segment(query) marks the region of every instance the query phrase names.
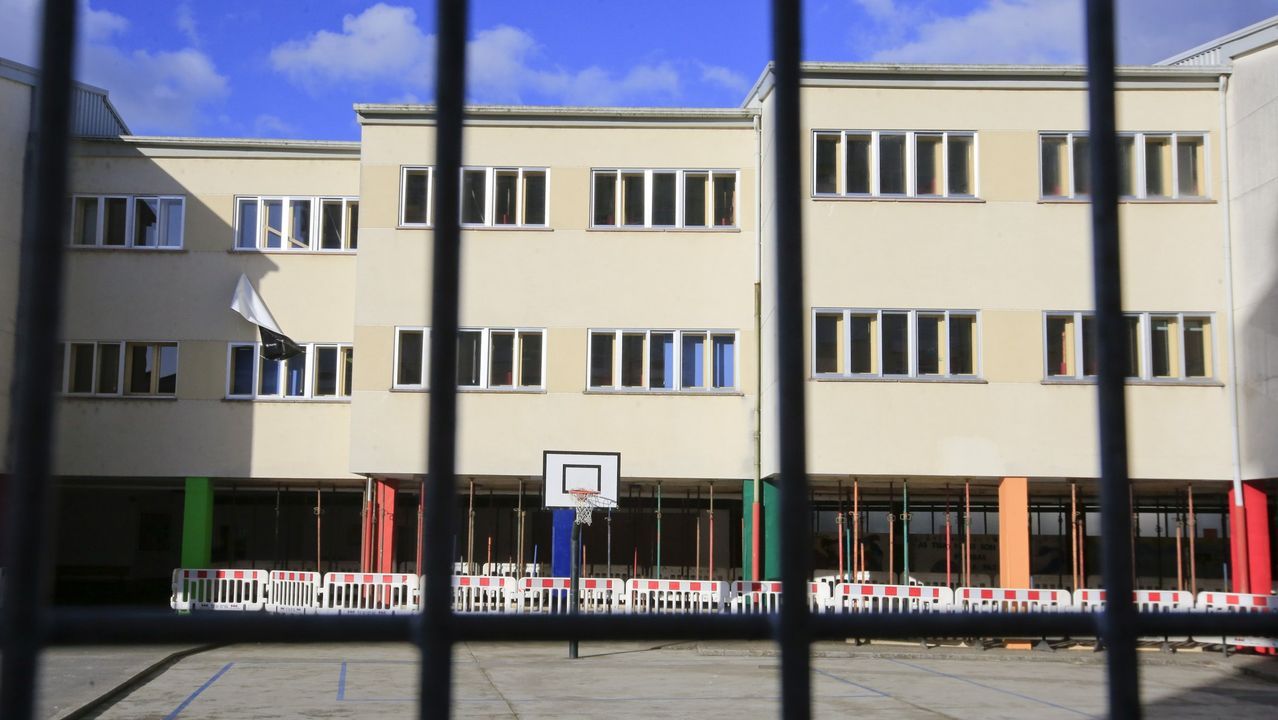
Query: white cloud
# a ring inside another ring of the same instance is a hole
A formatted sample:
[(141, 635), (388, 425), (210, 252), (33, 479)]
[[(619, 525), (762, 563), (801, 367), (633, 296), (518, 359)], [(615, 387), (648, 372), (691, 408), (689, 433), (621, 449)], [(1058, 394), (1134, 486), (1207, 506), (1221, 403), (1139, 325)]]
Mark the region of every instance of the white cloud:
[[(80, 2), (81, 33), (78, 47), (77, 79), (107, 89), (111, 100), (132, 130), (139, 133), (165, 133), (190, 132), (202, 126), (205, 110), (223, 99), (229, 94), (229, 84), (208, 55), (192, 47), (168, 51), (131, 50), (123, 48), (123, 41), (129, 35), (130, 23), (125, 17), (107, 10), (93, 9), (87, 0)], [(0, 16), (7, 19), (0, 26), (0, 45), (5, 56), (27, 64), (38, 64), (37, 38), (41, 4), (36, 0), (0, 0)]]
[(295, 126), (272, 114), (260, 114), (254, 120), (254, 135), (261, 137), (285, 137), (297, 135), (298, 131)]
[(880, 49), (872, 55), (872, 60), (884, 62), (1005, 63), (1057, 63), (1078, 62), (1082, 48), (1081, 5), (1077, 0), (991, 0), (966, 15), (933, 18), (918, 25), (909, 40), (897, 45)]
[[(421, 31), (414, 9), (377, 3), (357, 15), (344, 15), (340, 33), (321, 29), (302, 40), (292, 40), (275, 47), (270, 54), (273, 69), (314, 93), (334, 84), (383, 83), (400, 95), (433, 90), (435, 36)], [(516, 27), (500, 25), (479, 31), (468, 45), (468, 93), (474, 101), (496, 103), (548, 102), (578, 104), (609, 104), (664, 100), (679, 95), (680, 74), (672, 63), (640, 64), (619, 75), (597, 66), (576, 70), (545, 66), (540, 47), (532, 35)]]
[(273, 68), (297, 83), (314, 91), (331, 82), (362, 82), (397, 79), (413, 87), (429, 86), (434, 53), (434, 36), (423, 33), (416, 25), (416, 11), (407, 7), (393, 7), (379, 2), (358, 15), (344, 15), (340, 34), (323, 29), (302, 40), (287, 41), (271, 50), (270, 57)]
[(202, 40), (198, 31), (198, 26), (190, 2), (186, 0), (178, 4), (175, 13), (175, 24), (178, 29), (187, 39), (192, 46), (198, 47), (202, 44)]
[(701, 64), (701, 80), (705, 83), (718, 86), (727, 90), (744, 93), (751, 87), (751, 80), (743, 75), (726, 67)]

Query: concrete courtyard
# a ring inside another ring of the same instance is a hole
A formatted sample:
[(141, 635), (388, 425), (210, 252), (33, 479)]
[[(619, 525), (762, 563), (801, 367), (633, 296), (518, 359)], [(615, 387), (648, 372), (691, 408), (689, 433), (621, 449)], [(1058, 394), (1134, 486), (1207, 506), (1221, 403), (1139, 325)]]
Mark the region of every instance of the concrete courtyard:
[[(467, 643), (455, 648), (454, 714), (459, 717), (684, 717), (709, 718), (776, 717), (779, 709), (779, 659), (769, 643), (586, 643), (579, 660), (567, 660), (565, 644)], [(866, 647), (824, 642), (813, 647), (813, 688), (817, 716), (825, 717), (926, 718), (1044, 718), (1103, 717), (1105, 698), (1103, 654), (1072, 650), (1049, 653), (1004, 650), (934, 649), (882, 644)], [(188, 655), (108, 704), (101, 704), (83, 716), (109, 718), (415, 718), (417, 651), (410, 645), (390, 645), (232, 645)], [(1223, 658), (1217, 653), (1142, 653), (1142, 693), (1149, 718), (1261, 717), (1278, 708), (1278, 661), (1252, 657)]]

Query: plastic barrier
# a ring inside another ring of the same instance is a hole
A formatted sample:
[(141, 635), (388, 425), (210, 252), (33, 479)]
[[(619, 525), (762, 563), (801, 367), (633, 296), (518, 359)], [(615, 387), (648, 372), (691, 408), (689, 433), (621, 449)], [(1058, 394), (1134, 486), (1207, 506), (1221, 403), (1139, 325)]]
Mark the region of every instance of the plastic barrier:
[[(779, 613), (781, 593), (781, 583), (777, 581), (734, 581), (731, 585), (731, 599), (729, 605), (730, 611), (736, 613)], [(822, 579), (809, 582), (808, 596), (809, 610), (814, 613), (828, 612), (831, 608), (832, 594), (830, 584)]]
[(631, 579), (626, 582), (625, 601), (631, 613), (666, 613), (670, 612), (709, 613), (724, 611), (727, 603), (726, 587), (724, 581), (673, 580)]
[(351, 573), (331, 572), (324, 575), (322, 596), (317, 611), (326, 614), (409, 614), (420, 611), (420, 577), (412, 574), (398, 573)]
[[(1138, 611), (1149, 612), (1190, 611), (1194, 609), (1194, 596), (1186, 591), (1144, 590), (1135, 590), (1133, 594), (1133, 601)], [(1106, 590), (1082, 588), (1073, 592), (1074, 607), (1081, 611), (1100, 612), (1106, 604)]]
[(531, 563), (526, 563), (521, 571), (518, 563), (486, 563), (481, 566), (480, 574), (484, 576), (499, 576), (518, 577), (536, 576), (539, 574), (538, 565)]
[[(1268, 595), (1232, 593), (1214, 592), (1199, 592), (1197, 599), (1197, 609), (1207, 612), (1278, 612), (1278, 595)], [(1252, 647), (1271, 648), (1278, 648), (1278, 638), (1265, 638), (1233, 636), (1228, 638), (1229, 644)]]
[(952, 609), (954, 601), (954, 591), (946, 587), (857, 583), (843, 583), (836, 586), (832, 603), (834, 612), (908, 612), (912, 613), (943, 612)]
[[(497, 576), (452, 576), (452, 609), (456, 612), (481, 613), (496, 613), (509, 612), (514, 608), (517, 598), (516, 579), (511, 577)], [(424, 575), (421, 581), (425, 582)]]
[(962, 587), (954, 591), (955, 611), (984, 612), (1057, 612), (1070, 609), (1073, 605), (1072, 596), (1069, 591), (1057, 589), (1026, 589)]
[(265, 606), (267, 612), (282, 614), (314, 614), (319, 608), (319, 597), (322, 586), (322, 576), (315, 572), (287, 571), (270, 571)]
[[(525, 613), (564, 613), (568, 611), (568, 597), (571, 578), (556, 577), (552, 578), (525, 577), (519, 581), (519, 591), (518, 610)], [(612, 613), (624, 611), (625, 583), (621, 579), (601, 578), (580, 578), (578, 589), (579, 612)]]
[(265, 604), (268, 573), (264, 570), (175, 569), (172, 578), (172, 593), (170, 605), (174, 610), (262, 610)]

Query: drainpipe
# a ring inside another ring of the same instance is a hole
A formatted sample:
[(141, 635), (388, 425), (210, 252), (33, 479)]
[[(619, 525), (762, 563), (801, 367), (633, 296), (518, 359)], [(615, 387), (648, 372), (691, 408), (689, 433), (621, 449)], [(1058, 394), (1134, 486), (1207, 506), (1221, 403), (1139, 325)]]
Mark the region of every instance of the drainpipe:
[(1230, 391), (1228, 396), (1231, 428), (1232, 469), (1235, 511), (1231, 529), (1232, 536), (1238, 550), (1234, 573), (1240, 584), (1240, 593), (1250, 593), (1249, 554), (1243, 494), (1240, 441), (1239, 386), (1234, 309), (1234, 295), (1232, 265), (1232, 238), (1229, 184), (1227, 91), (1228, 87), (1228, 76), (1223, 74), (1219, 78), (1220, 126), (1221, 130), (1221, 192), (1223, 236), (1227, 355)]
[(756, 372), (753, 497), (751, 512), (752, 521), (751, 548), (751, 579), (755, 581), (761, 580), (763, 564), (761, 559), (762, 545), (760, 541), (762, 530), (762, 490), (761, 467), (762, 421), (762, 345), (761, 308), (762, 214), (761, 111), (753, 117), (753, 123), (756, 140), (755, 165), (755, 244), (754, 323), (755, 330)]

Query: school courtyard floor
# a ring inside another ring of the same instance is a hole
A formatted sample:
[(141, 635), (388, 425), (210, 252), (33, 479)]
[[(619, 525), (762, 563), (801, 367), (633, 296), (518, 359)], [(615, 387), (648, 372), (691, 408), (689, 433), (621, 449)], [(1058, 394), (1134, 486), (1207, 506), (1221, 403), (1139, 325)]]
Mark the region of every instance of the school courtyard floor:
[[(779, 705), (779, 661), (772, 644), (737, 642), (658, 644), (584, 642), (579, 660), (567, 660), (566, 643), (466, 643), (455, 647), (455, 717), (710, 718), (777, 717)], [(144, 667), (141, 656), (120, 660), (116, 650), (61, 650), (47, 656), (43, 700), (47, 717), (158, 718), (414, 718), (419, 654), (411, 645), (388, 645), (234, 645), (200, 651), (152, 668), (116, 698), (76, 710), (54, 696), (75, 692), (76, 667), (89, 658), (99, 667), (115, 656), (119, 671), (130, 663)], [(1075, 650), (1042, 652), (879, 645), (857, 647), (836, 642), (813, 645), (813, 690), (817, 717), (932, 718), (1064, 718), (1105, 716), (1104, 654)], [(1278, 659), (1196, 652), (1142, 653), (1141, 684), (1148, 718), (1264, 717), (1278, 707)], [(151, 652), (159, 658), (173, 649)], [(99, 692), (109, 684), (98, 678)]]

